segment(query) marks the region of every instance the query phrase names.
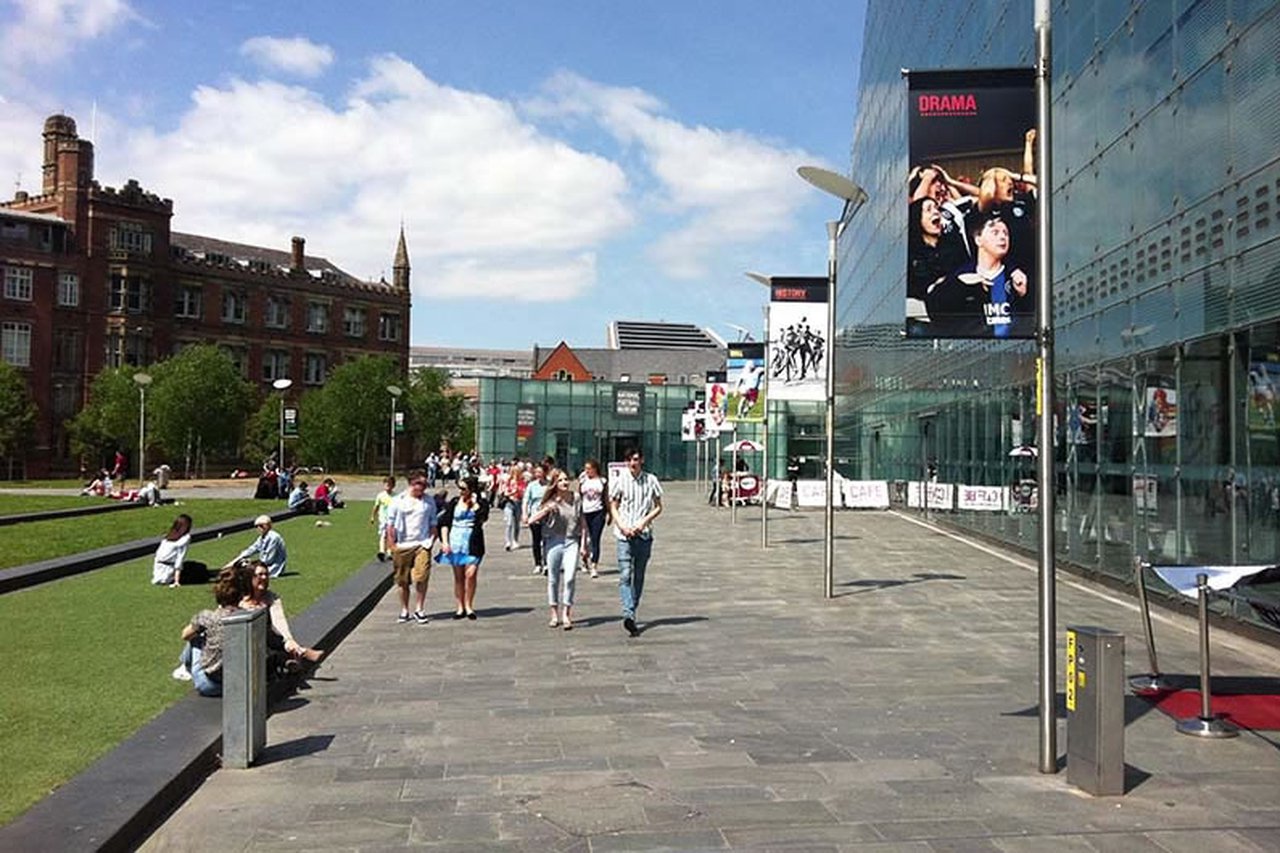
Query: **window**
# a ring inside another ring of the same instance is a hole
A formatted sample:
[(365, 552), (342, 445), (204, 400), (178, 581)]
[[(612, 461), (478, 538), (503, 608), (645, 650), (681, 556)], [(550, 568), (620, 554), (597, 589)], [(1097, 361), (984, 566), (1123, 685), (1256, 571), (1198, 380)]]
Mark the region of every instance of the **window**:
[(179, 284), (176, 290), (174, 311), (175, 317), (182, 318), (199, 319), (202, 315), (202, 289), (199, 285)]
[(80, 298), (79, 279), (78, 274), (73, 272), (61, 272), (59, 278), (57, 304), (62, 307), (75, 307), (79, 305)]
[(322, 353), (307, 353), (305, 360), (304, 380), (306, 384), (317, 385), (324, 383), (327, 365), (327, 357)]
[(74, 329), (53, 329), (53, 370), (58, 371), (75, 371), (82, 367), (81, 362), (81, 335), (79, 331)]
[(314, 333), (324, 333), (328, 331), (328, 315), (329, 307), (326, 303), (313, 301), (308, 303), (307, 322), (307, 332)]
[(145, 279), (129, 276), (121, 271), (113, 271), (110, 280), (110, 288), (109, 309), (114, 312), (143, 313), (150, 309), (150, 282)]
[(386, 341), (400, 341), (402, 333), (402, 321), (400, 313), (384, 313), (379, 314), (379, 327), (378, 334), (379, 340)]
[(0, 357), (9, 364), (18, 367), (30, 367), (31, 331), (30, 323), (4, 322), (0, 327)]
[(289, 327), (289, 310), (290, 304), (288, 298), (272, 294), (267, 299), (264, 320), (264, 325), (269, 328), (285, 329)]
[(243, 291), (232, 289), (224, 289), (222, 296), (222, 319), (224, 323), (241, 324), (245, 323), (247, 311), (247, 296)]
[(266, 350), (263, 355), (263, 380), (272, 381), (282, 378), (287, 378), (289, 374), (289, 355), (287, 351), (281, 350)]
[(32, 301), (33, 285), (33, 269), (29, 267), (7, 266), (4, 269), (4, 297), (8, 299), (26, 301)]
[(152, 235), (141, 223), (129, 222), (119, 222), (109, 231), (109, 238), (110, 248), (114, 250), (147, 255), (151, 254), (152, 248)]
[(344, 332), (347, 336), (361, 338), (365, 336), (365, 328), (366, 312), (364, 308), (356, 307), (348, 307), (344, 309)]

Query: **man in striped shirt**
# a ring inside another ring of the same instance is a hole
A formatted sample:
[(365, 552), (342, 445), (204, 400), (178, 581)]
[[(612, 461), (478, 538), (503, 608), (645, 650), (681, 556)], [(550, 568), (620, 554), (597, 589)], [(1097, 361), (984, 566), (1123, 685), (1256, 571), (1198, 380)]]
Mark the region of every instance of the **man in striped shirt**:
[(643, 589), (646, 570), (652, 547), (652, 535), (651, 524), (662, 511), (662, 489), (657, 477), (651, 473), (643, 470), (643, 454), (638, 448), (629, 450), (625, 456), (628, 465), (627, 470), (612, 477), (609, 484), (609, 497), (611, 514), (615, 527), (619, 572), (619, 586), (624, 629), (634, 638), (640, 633), (635, 620)]

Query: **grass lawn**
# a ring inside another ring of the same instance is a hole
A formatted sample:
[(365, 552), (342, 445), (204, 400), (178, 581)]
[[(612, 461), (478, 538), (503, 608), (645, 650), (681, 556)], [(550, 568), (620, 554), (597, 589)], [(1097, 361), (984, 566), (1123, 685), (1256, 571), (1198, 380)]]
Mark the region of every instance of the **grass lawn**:
[[(254, 517), (259, 514), (284, 509), (284, 502), (252, 500), (195, 499), (183, 500), (179, 504), (145, 508), (93, 516), (30, 522), (0, 528), (0, 568), (7, 568), (145, 538), (153, 538), (158, 542), (167, 531), (177, 515), (184, 512), (191, 516), (196, 529), (220, 522)], [(241, 534), (246, 544), (253, 539), (253, 531)]]
[(88, 506), (90, 499), (85, 497), (61, 495), (38, 495), (0, 494), (0, 516), (11, 515), (50, 510), (78, 508)]
[[(170, 678), (181, 648), (179, 632), (197, 610), (213, 607), (211, 586), (171, 588), (150, 586), (151, 561), (150, 557), (0, 596), (0, 752), (5, 764), (0, 779), (0, 826), (6, 823), (101, 756), (192, 688)], [(295, 518), (277, 525), (289, 550), (289, 574), (272, 581), (272, 589), (283, 597), (288, 615), (300, 613), (374, 557), (374, 536), (368, 524), (369, 502), (357, 502), (329, 516), (331, 527), (315, 527), (315, 517)], [(248, 532), (193, 545), (188, 557), (217, 567), (229, 561), (254, 535)], [(317, 638), (298, 636), (304, 644)]]

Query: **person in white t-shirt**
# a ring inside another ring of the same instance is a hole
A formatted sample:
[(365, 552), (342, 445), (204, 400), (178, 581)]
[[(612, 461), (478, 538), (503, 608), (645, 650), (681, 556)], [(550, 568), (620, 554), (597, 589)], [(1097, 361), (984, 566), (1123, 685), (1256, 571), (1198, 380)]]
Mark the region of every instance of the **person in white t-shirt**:
[[(425, 473), (417, 471), (410, 476), (408, 489), (394, 500), (391, 506), (387, 531), (387, 545), (392, 554), (393, 575), (399, 591), (401, 607), (397, 621), (401, 623), (415, 621), (425, 625), (429, 620), (425, 610), (425, 599), (428, 588), (431, 564), (431, 552), (437, 533), (437, 509), (434, 499), (426, 494), (427, 480)], [(417, 606), (411, 615), (409, 609), (409, 588), (411, 581), (415, 589)]]

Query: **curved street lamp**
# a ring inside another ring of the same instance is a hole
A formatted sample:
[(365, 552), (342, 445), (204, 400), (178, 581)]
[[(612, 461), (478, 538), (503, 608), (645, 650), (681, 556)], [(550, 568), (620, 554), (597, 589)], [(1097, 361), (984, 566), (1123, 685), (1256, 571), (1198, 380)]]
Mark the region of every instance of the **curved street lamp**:
[(153, 380), (152, 375), (139, 371), (132, 376), (133, 380), (138, 386), (140, 394), (139, 439), (138, 464), (139, 468), (139, 489), (145, 484), (145, 425), (146, 421), (145, 412), (145, 396), (147, 386), (151, 384)]
[(390, 451), (389, 476), (395, 476), (395, 464), (396, 456), (395, 452), (396, 438), (396, 408), (398, 399), (404, 392), (402, 388), (394, 384), (390, 384), (385, 387), (392, 399), (390, 430)]
[(276, 378), (271, 384), (274, 389), (281, 392), (279, 407), (278, 452), (278, 469), (283, 470), (285, 466), (284, 443), (284, 417), (285, 391), (292, 386), (293, 382), (290, 378)]
[(802, 166), (797, 171), (801, 178), (815, 187), (844, 201), (845, 205), (840, 220), (827, 222), (828, 240), (828, 306), (826, 348), (829, 353), (826, 376), (826, 415), (825, 428), (826, 450), (826, 486), (824, 520), (824, 597), (833, 598), (834, 524), (834, 463), (835, 399), (837, 258), (837, 241), (845, 223), (849, 222), (867, 200), (867, 193), (861, 187), (842, 175), (818, 167)]

